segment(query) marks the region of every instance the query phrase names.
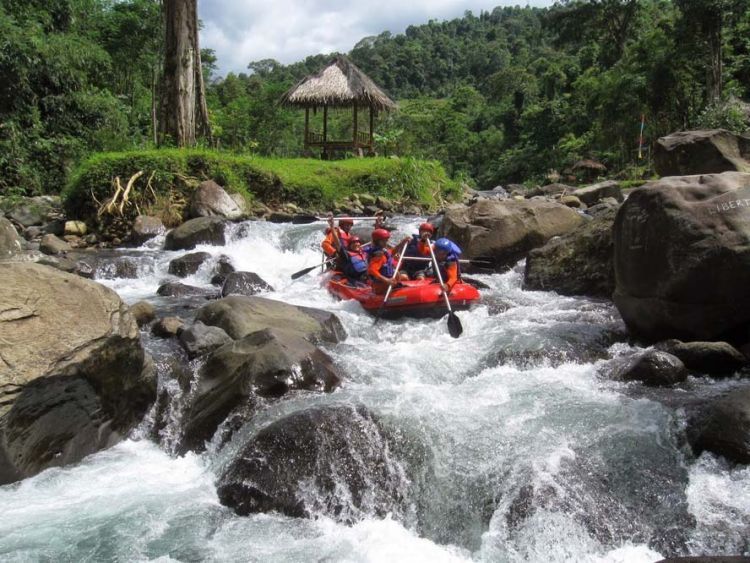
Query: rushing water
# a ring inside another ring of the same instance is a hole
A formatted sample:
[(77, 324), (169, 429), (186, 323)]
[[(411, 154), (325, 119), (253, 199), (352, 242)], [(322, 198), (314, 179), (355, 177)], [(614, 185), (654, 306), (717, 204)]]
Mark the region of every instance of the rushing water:
[[(214, 261), (226, 254), (238, 270), (254, 271), (276, 288), (273, 299), (336, 311), (347, 330), (348, 339), (327, 349), (348, 378), (333, 394), (297, 393), (270, 403), (225, 446), (212, 443), (204, 454), (171, 455), (180, 424), (181, 386), (165, 376), (175, 345), (144, 334), (144, 341), (161, 371), (160, 386), (171, 398), (169, 422), (159, 430), (159, 445), (146, 438), (153, 422), (149, 416), (132, 439), (68, 468), (48, 470), (33, 478), (0, 489), (0, 559), (6, 561), (500, 561), (655, 561), (666, 555), (750, 553), (750, 469), (730, 467), (708, 453), (695, 460), (682, 439), (683, 412), (635, 384), (615, 383), (604, 376), (612, 359), (638, 351), (626, 343), (621, 320), (610, 303), (521, 290), (521, 271), (479, 277), (492, 288), (483, 292), (483, 304), (459, 315), (465, 330), (460, 340), (449, 337), (444, 320), (407, 320), (374, 324), (356, 303), (332, 300), (315, 272), (293, 283), (289, 274), (319, 261), (320, 225), (295, 226), (250, 222), (234, 226), (226, 247), (198, 247), (215, 258), (183, 283), (208, 287)], [(214, 481), (238, 443), (280, 417), (313, 404), (365, 404), (400, 441), (392, 462), (403, 470), (408, 507), (403, 513), (380, 517), (359, 511), (348, 525), (322, 511), (308, 520), (269, 514), (241, 517), (219, 504)], [(190, 318), (185, 302), (155, 297), (171, 259), (183, 253), (158, 251), (160, 240), (143, 248), (120, 253), (137, 262), (138, 279), (116, 279), (113, 266), (102, 265), (97, 276), (129, 302), (147, 298), (164, 311)], [(697, 397), (737, 384), (693, 378), (672, 394)], [(410, 232), (419, 221), (400, 220), (402, 231)]]

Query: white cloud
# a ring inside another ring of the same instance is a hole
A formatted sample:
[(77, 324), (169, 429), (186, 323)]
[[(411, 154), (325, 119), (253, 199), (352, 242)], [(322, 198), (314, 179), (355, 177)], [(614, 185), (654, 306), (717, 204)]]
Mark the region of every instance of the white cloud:
[[(248, 62), (269, 58), (288, 64), (301, 60), (310, 55), (335, 51), (347, 52), (363, 37), (375, 35), (387, 30), (393, 33), (401, 33), (410, 25), (420, 25), (431, 19), (441, 20), (459, 17), (468, 9), (477, 14), (482, 10), (490, 11), (499, 4), (508, 5), (527, 4), (518, 0), (384, 0), (378, 2), (358, 3), (347, 0), (272, 0), (265, 2), (249, 0), (198, 0), (199, 15), (204, 25), (201, 35), (201, 46), (216, 50), (220, 72), (246, 72)], [(551, 4), (551, 0), (529, 0), (528, 5), (542, 6)]]

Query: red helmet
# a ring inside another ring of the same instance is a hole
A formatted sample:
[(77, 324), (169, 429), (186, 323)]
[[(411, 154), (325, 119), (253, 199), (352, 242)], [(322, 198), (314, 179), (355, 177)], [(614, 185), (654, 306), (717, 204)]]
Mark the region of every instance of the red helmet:
[(419, 225), (419, 232), (427, 231), (434, 234), (435, 230), (434, 226), (430, 223), (426, 222)]
[(341, 218), (338, 222), (339, 226), (350, 225), (351, 227), (354, 223), (353, 219), (349, 218)]
[(361, 243), (361, 239), (357, 236), (353, 236), (349, 238), (348, 245), (350, 247), (355, 243)]
[(385, 229), (380, 228), (376, 229), (372, 232), (372, 240), (375, 241), (382, 240), (386, 240), (390, 238), (390, 232)]

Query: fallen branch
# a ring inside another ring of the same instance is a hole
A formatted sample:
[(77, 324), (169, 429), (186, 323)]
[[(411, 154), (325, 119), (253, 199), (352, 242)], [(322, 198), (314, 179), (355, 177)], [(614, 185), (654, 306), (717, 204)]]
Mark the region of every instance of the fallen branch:
[(125, 206), (129, 200), (129, 195), (134, 184), (137, 179), (141, 177), (144, 173), (144, 171), (139, 171), (130, 178), (128, 182), (119, 207), (119, 212), (122, 216)]

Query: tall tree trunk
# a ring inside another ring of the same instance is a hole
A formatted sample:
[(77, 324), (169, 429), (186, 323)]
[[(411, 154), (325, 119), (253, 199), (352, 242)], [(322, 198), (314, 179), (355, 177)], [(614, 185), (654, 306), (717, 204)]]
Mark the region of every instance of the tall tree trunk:
[(196, 131), (204, 135), (210, 136), (206, 103), (202, 77), (198, 36), (197, 0), (163, 0), (166, 27), (163, 90), (160, 125), (162, 143), (170, 140), (180, 147), (194, 146), (196, 142)]
[(708, 40), (710, 62), (708, 72), (707, 88), (709, 103), (715, 103), (720, 101), (722, 96), (723, 66), (722, 58), (723, 20), (721, 12), (715, 15), (714, 27), (710, 30)]

